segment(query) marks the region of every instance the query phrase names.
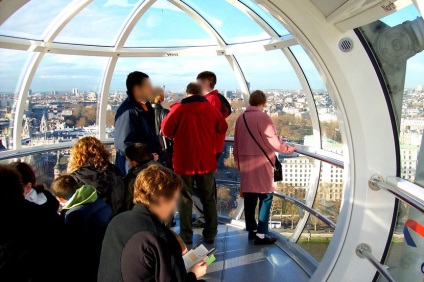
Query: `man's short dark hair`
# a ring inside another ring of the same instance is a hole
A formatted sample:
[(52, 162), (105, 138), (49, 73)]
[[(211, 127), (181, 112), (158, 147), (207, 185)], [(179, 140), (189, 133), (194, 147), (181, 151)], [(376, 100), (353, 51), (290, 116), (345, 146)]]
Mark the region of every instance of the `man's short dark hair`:
[(141, 143), (134, 143), (125, 148), (125, 153), (126, 157), (132, 161), (134, 161), (138, 163), (139, 164), (152, 160), (152, 153), (153, 153), (151, 149), (148, 145)]
[(198, 84), (194, 82), (188, 84), (186, 89), (186, 93), (194, 95), (202, 95), (202, 90), (199, 84)]
[(127, 77), (126, 82), (127, 91), (132, 91), (134, 86), (137, 85), (141, 85), (143, 81), (144, 80), (149, 78), (150, 77), (146, 74), (142, 72), (138, 71), (134, 71), (134, 72), (129, 73)]
[(208, 80), (212, 89), (214, 88), (217, 82), (217, 78), (215, 74), (216, 73), (214, 73), (210, 71), (204, 71), (200, 73), (199, 73), (197, 77), (197, 79)]
[(54, 180), (51, 186), (51, 189), (54, 195), (59, 198), (65, 199), (67, 200), (71, 198), (76, 191), (76, 190), (80, 188), (78, 184), (74, 178), (72, 176), (68, 175), (63, 175)]

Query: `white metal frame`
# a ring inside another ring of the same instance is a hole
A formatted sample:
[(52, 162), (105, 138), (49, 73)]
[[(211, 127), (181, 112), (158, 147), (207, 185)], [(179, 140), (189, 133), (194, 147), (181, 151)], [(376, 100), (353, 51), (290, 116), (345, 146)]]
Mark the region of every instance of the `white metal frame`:
[(204, 30), (210, 34), (210, 36), (216, 40), (218, 47), (222, 49), (217, 51), (217, 55), (225, 55), (225, 56), (233, 70), (235, 74), (237, 81), (242, 92), (245, 97), (245, 101), (248, 101), (247, 97), (250, 92), (249, 91), (246, 80), (240, 66), (237, 61), (234, 55), (227, 55), (225, 51), (224, 51), (228, 46), (225, 41), (222, 37), (213, 27), (213, 26), (196, 11), (191, 7), (182, 1), (178, 0), (167, 0), (173, 4), (184, 12), (188, 15), (201, 26)]
[[(311, 89), (306, 77), (299, 63), (293, 54), (288, 48), (281, 49), (292, 66), (299, 80), (306, 97), (309, 106), (309, 112), (311, 119), (313, 131), (313, 136), (314, 138), (313, 143), (315, 148), (321, 148), (321, 130), (320, 126), (319, 117), (316, 106), (315, 101)], [(321, 169), (321, 161), (315, 160), (310, 160), (314, 168), (311, 177), (308, 194), (306, 196), (305, 201), (308, 206), (312, 207), (316, 197), (317, 192), (319, 185)], [(299, 239), (309, 218), (309, 213), (305, 211), (305, 214), (302, 218), (298, 223), (295, 230), (292, 235), (289, 241), (295, 242)]]
[[(26, 71), (19, 90), (17, 103), (15, 111), (13, 131), (13, 149), (17, 149), (21, 148), (22, 122), (25, 105), (28, 98), (28, 93), (32, 80), (39, 65), (45, 53), (50, 50), (46, 50), (43, 52), (35, 53)], [(47, 44), (51, 43), (57, 35), (71, 19), (77, 15), (81, 10), (94, 0), (82, 0), (75, 2), (71, 2), (54, 20), (47, 30), (44, 40)]]
[(157, 0), (140, 1), (139, 6), (130, 13), (122, 26), (114, 47), (98, 46), (88, 46), (53, 42), (56, 37), (71, 20), (84, 8), (94, 0), (81, 0), (69, 4), (55, 19), (47, 29), (43, 40), (41, 41), (0, 36), (0, 48), (4, 48), (34, 52), (32, 60), (23, 77), (18, 95), (13, 131), (13, 149), (19, 149), (21, 145), (21, 137), (22, 117), (28, 97), (28, 92), (36, 71), (45, 53), (93, 56), (104, 56), (110, 58), (103, 76), (98, 114), (98, 124), (99, 128), (98, 137), (103, 140), (105, 136), (105, 128), (107, 101), (110, 84), (115, 66), (119, 57), (129, 57), (180, 56), (224, 55), (234, 71), (239, 86), (247, 101), (249, 90), (243, 72), (234, 55), (235, 53), (277, 49), (295, 45), (297, 42), (291, 35), (280, 37), (275, 32), (265, 21), (243, 3), (236, 1), (230, 1), (249, 16), (269, 34), (272, 39), (253, 42), (228, 45), (210, 23), (191, 7), (182, 1), (178, 0), (168, 0), (194, 19), (217, 42), (216, 46), (166, 48), (124, 48), (125, 42), (136, 24), (143, 15)]
[[(98, 112), (98, 137), (101, 141), (106, 139), (106, 128), (107, 106), (109, 94), (110, 86), (113, 74), (120, 54), (115, 53), (115, 55), (109, 59), (104, 75), (103, 80), (101, 92), (100, 105)], [(126, 40), (138, 21), (145, 13), (157, 0), (145, 0), (135, 9), (133, 13), (129, 15), (127, 20), (124, 24), (121, 30), (114, 48), (115, 50), (120, 49), (124, 46)]]

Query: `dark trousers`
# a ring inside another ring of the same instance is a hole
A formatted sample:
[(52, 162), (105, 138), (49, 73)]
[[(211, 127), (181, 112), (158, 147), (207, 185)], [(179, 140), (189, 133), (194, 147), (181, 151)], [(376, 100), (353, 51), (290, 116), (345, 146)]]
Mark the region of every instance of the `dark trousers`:
[(185, 175), (181, 176), (184, 183), (181, 195), (181, 200), (179, 208), (180, 220), (180, 236), (184, 242), (191, 242), (193, 237), (192, 224), (192, 216), (193, 202), (192, 198), (194, 186), (196, 184), (202, 206), (203, 206), (205, 222), (205, 227), (203, 231), (203, 235), (206, 240), (214, 240), (217, 233), (217, 227), (218, 223), (217, 218), (217, 212), (215, 195), (214, 178), (213, 173), (198, 175)]
[[(198, 189), (194, 189), (192, 198), (193, 200), (194, 206), (196, 210), (199, 215), (198, 218), (202, 218), (204, 217), (204, 213), (203, 206), (201, 202), (199, 193), (198, 192), (197, 193)], [(216, 199), (217, 201), (217, 187), (216, 180), (214, 177), (215, 200)], [(221, 155), (221, 153), (217, 153), (216, 156), (217, 162), (218, 162)]]
[[(268, 234), (269, 230), (268, 229), (270, 210), (272, 202), (273, 197), (273, 193), (264, 194), (256, 193), (244, 193), (244, 208), (246, 227), (246, 231), (252, 231), (257, 230), (257, 233), (264, 234)], [(258, 223), (256, 222), (255, 215), (255, 211), (259, 199), (259, 204)]]

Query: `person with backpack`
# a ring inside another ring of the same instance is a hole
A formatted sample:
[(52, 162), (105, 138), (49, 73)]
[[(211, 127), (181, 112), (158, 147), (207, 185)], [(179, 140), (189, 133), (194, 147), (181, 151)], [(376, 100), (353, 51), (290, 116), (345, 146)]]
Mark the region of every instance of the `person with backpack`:
[(154, 97), (151, 105), (154, 110), (155, 122), (155, 131), (159, 139), (159, 142), (162, 148), (164, 155), (166, 155), (166, 166), (172, 169), (172, 165), (173, 145), (172, 139), (165, 137), (162, 133), (161, 128), (161, 124), (165, 117), (169, 114), (169, 110), (164, 108), (161, 104), (164, 100), (164, 93), (163, 89), (159, 87), (154, 87)]
[[(216, 74), (210, 71), (204, 71), (199, 73), (197, 77), (197, 83), (201, 86), (204, 97), (219, 111), (224, 119), (225, 119), (232, 113), (231, 106), (227, 99), (214, 88), (217, 82)], [(193, 224), (193, 226), (198, 227), (204, 227), (203, 213), (203, 207), (196, 192), (195, 191), (193, 199), (195, 207), (199, 212), (201, 214), (196, 220)], [(216, 159), (218, 164), (220, 157), (224, 147), (225, 142), (226, 132), (222, 134), (216, 134)], [(216, 180), (214, 180), (215, 192), (215, 196), (217, 199), (217, 193)]]
[[(227, 99), (214, 88), (217, 82), (217, 78), (214, 72), (208, 71), (204, 71), (199, 73), (197, 77), (197, 83), (201, 86), (203, 93), (204, 97), (210, 102), (212, 106), (219, 110), (219, 111), (225, 119), (231, 114), (231, 106)], [(217, 162), (223, 150), (224, 144), (225, 142), (226, 132), (222, 134), (217, 134), (216, 139), (216, 156)]]

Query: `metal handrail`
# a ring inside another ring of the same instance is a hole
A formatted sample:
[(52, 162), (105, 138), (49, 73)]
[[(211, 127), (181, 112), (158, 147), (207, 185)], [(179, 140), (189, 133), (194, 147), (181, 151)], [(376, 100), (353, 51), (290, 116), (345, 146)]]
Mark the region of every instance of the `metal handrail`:
[(308, 212), (316, 217), (331, 227), (334, 228), (336, 227), (336, 223), (335, 223), (317, 211), (298, 200), (294, 198), (279, 192), (274, 192), (274, 195), (278, 197), (286, 200), (292, 203)]
[[(66, 149), (70, 148), (74, 145), (76, 141), (67, 142), (51, 145), (34, 146), (34, 147), (20, 149), (18, 150), (0, 152), (0, 161), (13, 158), (18, 158), (31, 155)], [(312, 152), (298, 148), (296, 148), (295, 152), (330, 164), (339, 168), (344, 168), (344, 162), (336, 159)], [(102, 142), (106, 145), (112, 145), (114, 140), (103, 140)], [(234, 138), (228, 136), (225, 141), (230, 143), (234, 142)], [(296, 144), (292, 144), (296, 146), (300, 146), (302, 145)]]
[[(294, 151), (299, 154), (313, 158), (324, 162), (337, 167), (340, 168), (344, 169), (344, 162), (324, 155), (309, 151), (300, 148), (298, 147), (304, 146), (299, 144), (293, 143), (289, 143), (290, 145), (295, 146), (296, 146), (296, 150)], [(225, 141), (231, 143), (235, 142), (233, 137), (226, 137)]]
[[(42, 153), (46, 153), (54, 151), (70, 149), (76, 142), (77, 141), (70, 141), (72, 142), (57, 143), (59, 144), (36, 146), (27, 148), (23, 148), (12, 152), (8, 151), (0, 152), (0, 161), (9, 159), (25, 157), (26, 156), (38, 154)], [(108, 145), (112, 145), (113, 141), (108, 140), (106, 141), (102, 141), (103, 144)]]
[(423, 188), (413, 183), (398, 177), (388, 177), (386, 183), (381, 176), (377, 175), (373, 175), (369, 180), (369, 184), (370, 188), (376, 191), (382, 189), (387, 191), (394, 195), (397, 198), (403, 201), (412, 206), (424, 214), (424, 195)]
[(344, 169), (344, 162), (319, 154), (308, 151), (302, 149), (296, 148), (295, 152), (324, 162), (337, 167), (340, 168)]
[(372, 254), (371, 247), (368, 245), (363, 243), (359, 245), (358, 245), (355, 251), (358, 257), (367, 259), (377, 270), (380, 274), (390, 282), (396, 282), (396, 281), (392, 276), (385, 265), (381, 264)]
[[(292, 203), (313, 215), (331, 227), (334, 228), (336, 227), (336, 223), (335, 223), (317, 211), (298, 200), (285, 194), (278, 192), (274, 192), (274, 195), (278, 197), (286, 200)], [(221, 179), (216, 179), (217, 184), (218, 183), (225, 184), (240, 185), (240, 182), (236, 181)]]

